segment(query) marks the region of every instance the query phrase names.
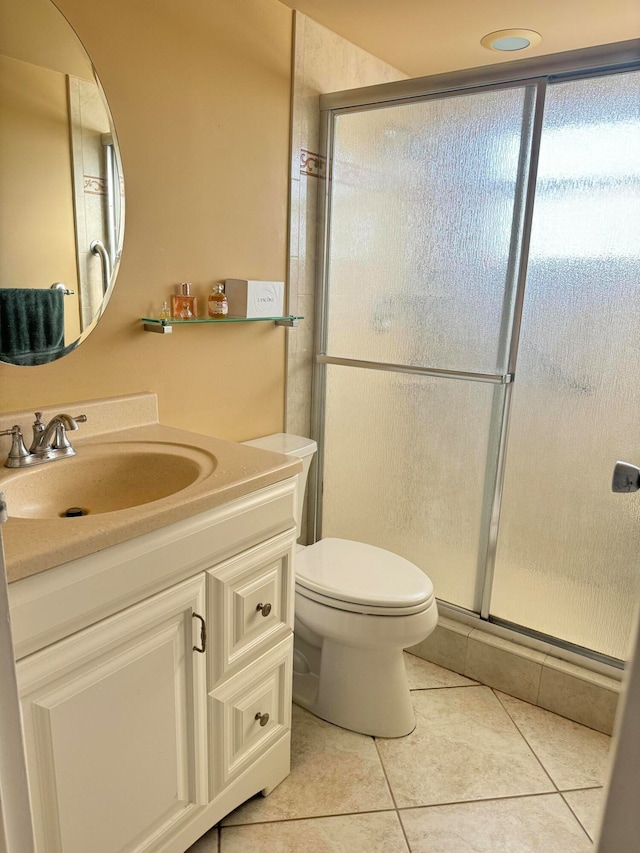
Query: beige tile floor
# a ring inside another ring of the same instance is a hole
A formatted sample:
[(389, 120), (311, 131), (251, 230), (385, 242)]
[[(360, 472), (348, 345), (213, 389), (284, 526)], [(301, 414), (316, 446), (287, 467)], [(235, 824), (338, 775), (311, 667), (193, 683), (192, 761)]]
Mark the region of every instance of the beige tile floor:
[(190, 848), (189, 853), (466, 853), (578, 853), (592, 850), (605, 778), (609, 737), (407, 654), (405, 658), (417, 719), (416, 731), (402, 739), (371, 738), (335, 727), (294, 706), (291, 774), (266, 798), (259, 795), (238, 808)]

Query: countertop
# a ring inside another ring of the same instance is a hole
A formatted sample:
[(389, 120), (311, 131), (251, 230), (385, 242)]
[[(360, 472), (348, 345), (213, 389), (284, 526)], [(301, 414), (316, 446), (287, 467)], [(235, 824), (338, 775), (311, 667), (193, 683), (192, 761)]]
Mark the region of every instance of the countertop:
[[(120, 442), (161, 442), (197, 448), (215, 458), (215, 469), (196, 482), (167, 497), (132, 507), (75, 518), (29, 518), (11, 517), (11, 507), (9, 502), (9, 521), (2, 526), (8, 581), (12, 582), (80, 558), (202, 512), (206, 511), (295, 475), (303, 468), (300, 461), (284, 455), (155, 423), (141, 425), (84, 438), (76, 431), (71, 437), (78, 457), (48, 462), (36, 467), (40, 469), (72, 463), (74, 458), (81, 458), (83, 449), (89, 445), (114, 446), (115, 453)], [(4, 483), (15, 471), (0, 467), (0, 491)]]

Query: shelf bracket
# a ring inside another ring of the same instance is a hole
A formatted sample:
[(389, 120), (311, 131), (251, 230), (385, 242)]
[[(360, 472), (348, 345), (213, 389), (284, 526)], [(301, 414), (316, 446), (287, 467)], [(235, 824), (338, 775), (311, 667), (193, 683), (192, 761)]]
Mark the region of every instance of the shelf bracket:
[(144, 331), (162, 334), (171, 334), (173, 330), (172, 326), (156, 323), (144, 323)]
[(275, 320), (275, 326), (282, 326), (292, 328), (298, 327), (299, 323), (299, 319), (294, 317), (286, 317), (279, 319)]

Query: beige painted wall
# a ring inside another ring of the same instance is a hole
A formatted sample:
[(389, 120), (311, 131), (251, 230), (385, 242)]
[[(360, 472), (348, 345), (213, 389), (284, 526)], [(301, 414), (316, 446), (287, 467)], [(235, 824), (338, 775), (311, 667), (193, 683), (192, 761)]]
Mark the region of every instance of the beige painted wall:
[(127, 198), (127, 226), (119, 277), (112, 299), (98, 327), (76, 352), (50, 365), (29, 368), (0, 365), (0, 410), (5, 411), (145, 390), (158, 392), (161, 419), (167, 424), (240, 440), (283, 428), (285, 329), (264, 323), (178, 328), (169, 336), (143, 333), (138, 318), (158, 309), (177, 282), (189, 280), (203, 299), (214, 282), (228, 277), (284, 280), (286, 271), (292, 11), (275, 0), (155, 0), (58, 0), (58, 5), (79, 34), (93, 60), (109, 100), (121, 147)]

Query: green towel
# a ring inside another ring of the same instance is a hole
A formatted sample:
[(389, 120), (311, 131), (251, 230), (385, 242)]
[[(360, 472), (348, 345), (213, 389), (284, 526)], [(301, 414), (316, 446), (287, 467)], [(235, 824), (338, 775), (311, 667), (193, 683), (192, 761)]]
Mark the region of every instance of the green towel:
[(0, 360), (16, 364), (32, 365), (46, 363), (60, 356), (64, 349), (64, 293), (58, 289), (5, 288), (0, 290)]

